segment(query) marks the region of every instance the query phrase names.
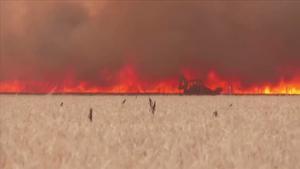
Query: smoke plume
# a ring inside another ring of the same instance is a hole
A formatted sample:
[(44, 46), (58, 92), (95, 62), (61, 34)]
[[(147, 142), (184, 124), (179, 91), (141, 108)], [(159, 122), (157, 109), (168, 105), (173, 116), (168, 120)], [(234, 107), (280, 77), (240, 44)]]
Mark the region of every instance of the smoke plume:
[(106, 86), (114, 83), (114, 77), (125, 65), (132, 65), (141, 79), (148, 81), (158, 81), (170, 77), (177, 77), (185, 70), (190, 70), (196, 73), (198, 77), (204, 77), (209, 71), (214, 70), (224, 79), (231, 80), (238, 79), (246, 86), (256, 83), (271, 82), (276, 82), (281, 78), (289, 79), (300, 76), (300, 3), (293, 1), (280, 2), (276, 1), (223, 2), (193, 1), (184, 2), (174, 1), (112, 1), (22, 1), (9, 1), (5, 0), (0, 2), (1, 17), (0, 28), (0, 81), (13, 80), (25, 80), (60, 82), (67, 76), (71, 75), (75, 79)]

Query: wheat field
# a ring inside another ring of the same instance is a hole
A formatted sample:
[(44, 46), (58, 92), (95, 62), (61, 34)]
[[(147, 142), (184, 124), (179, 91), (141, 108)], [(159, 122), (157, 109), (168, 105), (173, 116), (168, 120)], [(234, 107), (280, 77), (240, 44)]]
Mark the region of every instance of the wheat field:
[[(123, 95), (119, 96), (103, 95), (88, 96), (62, 95), (0, 95), (0, 169), (7, 169), (129, 169), (248, 169), (295, 169), (300, 168), (300, 96), (161, 96), (157, 95), (147, 96), (129, 96)], [(156, 102), (156, 109), (154, 113), (150, 112), (149, 97)], [(92, 121), (89, 119), (91, 108), (92, 112)]]

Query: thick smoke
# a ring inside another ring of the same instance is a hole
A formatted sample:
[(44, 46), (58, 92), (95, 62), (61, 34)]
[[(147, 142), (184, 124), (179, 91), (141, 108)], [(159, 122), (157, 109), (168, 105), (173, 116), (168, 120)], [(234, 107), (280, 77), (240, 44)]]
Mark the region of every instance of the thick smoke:
[(211, 70), (216, 70), (223, 79), (239, 79), (246, 85), (265, 82), (276, 82), (281, 77), (289, 78), (300, 75), (300, 21), (300, 3), (294, 1), (282, 2), (251, 1), (247, 2), (215, 2), (197, 1), (181, 2), (177, 1), (113, 2), (95, 1), (77, 2), (21, 1), (5, 1), (1, 2), (0, 49), (1, 54), (0, 81), (7, 80), (14, 80), (59, 81), (71, 74), (75, 79), (88, 81), (95, 84), (108, 85), (113, 82), (112, 77), (123, 67), (129, 64), (133, 66), (143, 80), (159, 80), (180, 75), (183, 69), (194, 70), (201, 78)]

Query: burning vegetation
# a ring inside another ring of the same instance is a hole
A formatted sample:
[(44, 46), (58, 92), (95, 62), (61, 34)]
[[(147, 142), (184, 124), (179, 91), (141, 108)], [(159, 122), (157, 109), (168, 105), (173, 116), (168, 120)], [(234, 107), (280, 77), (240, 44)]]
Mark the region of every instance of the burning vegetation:
[(144, 1), (133, 3), (122, 1), (116, 3), (104, 0), (99, 3), (91, 1), (69, 1), (65, 1), (61, 3), (54, 1), (45, 2), (37, 1), (0, 1), (0, 93), (120, 93), (124, 94), (131, 93), (139, 94), (150, 93), (177, 94), (300, 94), (300, 59), (299, 55), (300, 33), (300, 3), (289, 2), (275, 3), (270, 1), (265, 3), (255, 2), (248, 3), (234, 2), (213, 2), (203, 3), (199, 1), (179, 2)]
[(295, 79), (287, 81), (281, 80), (279, 82), (273, 83), (252, 84), (247, 86), (243, 85), (242, 81), (237, 80), (235, 81), (223, 79), (218, 76), (216, 72), (213, 71), (209, 73), (206, 78), (202, 79), (192, 78), (187, 79), (187, 77), (192, 77), (192, 73), (186, 73), (185, 75), (179, 76), (181, 78), (173, 77), (158, 81), (142, 81), (135, 73), (135, 71), (131, 67), (128, 75), (128, 68), (126, 68), (127, 72), (121, 72), (122, 77), (118, 76), (115, 78), (116, 83), (104, 86), (92, 82), (66, 78), (66, 80), (58, 82), (16, 80), (8, 81), (0, 81), (0, 93), (49, 94), (192, 94), (207, 95), (230, 94), (289, 94), (300, 94), (300, 81)]

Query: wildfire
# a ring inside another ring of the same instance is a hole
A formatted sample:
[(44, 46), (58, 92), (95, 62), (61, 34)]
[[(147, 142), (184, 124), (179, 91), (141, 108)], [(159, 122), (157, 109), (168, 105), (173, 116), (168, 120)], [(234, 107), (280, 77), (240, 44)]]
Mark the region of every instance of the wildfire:
[[(274, 84), (268, 83), (257, 85), (253, 85), (249, 87), (243, 87), (242, 82), (238, 80), (232, 81), (227, 80), (225, 79), (221, 79), (218, 75), (214, 70), (211, 70), (208, 74), (204, 82), (206, 86), (207, 86), (212, 89), (217, 89), (215, 88), (220, 87), (223, 89), (222, 94), (235, 94), (250, 95), (254, 94), (254, 95), (258, 94), (265, 95), (293, 95), (300, 94), (300, 79), (295, 79), (297, 78), (291, 79), (293, 80), (285, 81), (282, 77), (279, 83)], [(186, 72), (184, 72), (190, 75), (186, 75), (190, 77), (192, 73)]]
[[(148, 93), (167, 94), (181, 94), (182, 92), (178, 87), (178, 77), (173, 77), (159, 81), (150, 82), (150, 81), (141, 80), (133, 67), (127, 65), (117, 74), (115, 84), (105, 86), (97, 85), (93, 83), (85, 81), (79, 81), (69, 77), (66, 77), (64, 81), (60, 83), (55, 83), (32, 81), (12, 80), (14, 81), (0, 81), (0, 93), (32, 93), (49, 94), (56, 93), (67, 94), (71, 93), (86, 94), (105, 94), (109, 93), (114, 94), (144, 94)], [(209, 89), (214, 89), (221, 87), (223, 90), (221, 94), (262, 94), (266, 95), (273, 94), (283, 94), (285, 95), (300, 94), (300, 79), (295, 79), (288, 81), (280, 80), (280, 82), (276, 84), (272, 84), (268, 83), (259, 85), (253, 85), (250, 87), (244, 88), (241, 81), (233, 81), (229, 82), (225, 79), (221, 79), (216, 72), (212, 70), (208, 73), (207, 77), (202, 81)], [(194, 76), (192, 72), (184, 71), (183, 73), (185, 77), (191, 78)]]

